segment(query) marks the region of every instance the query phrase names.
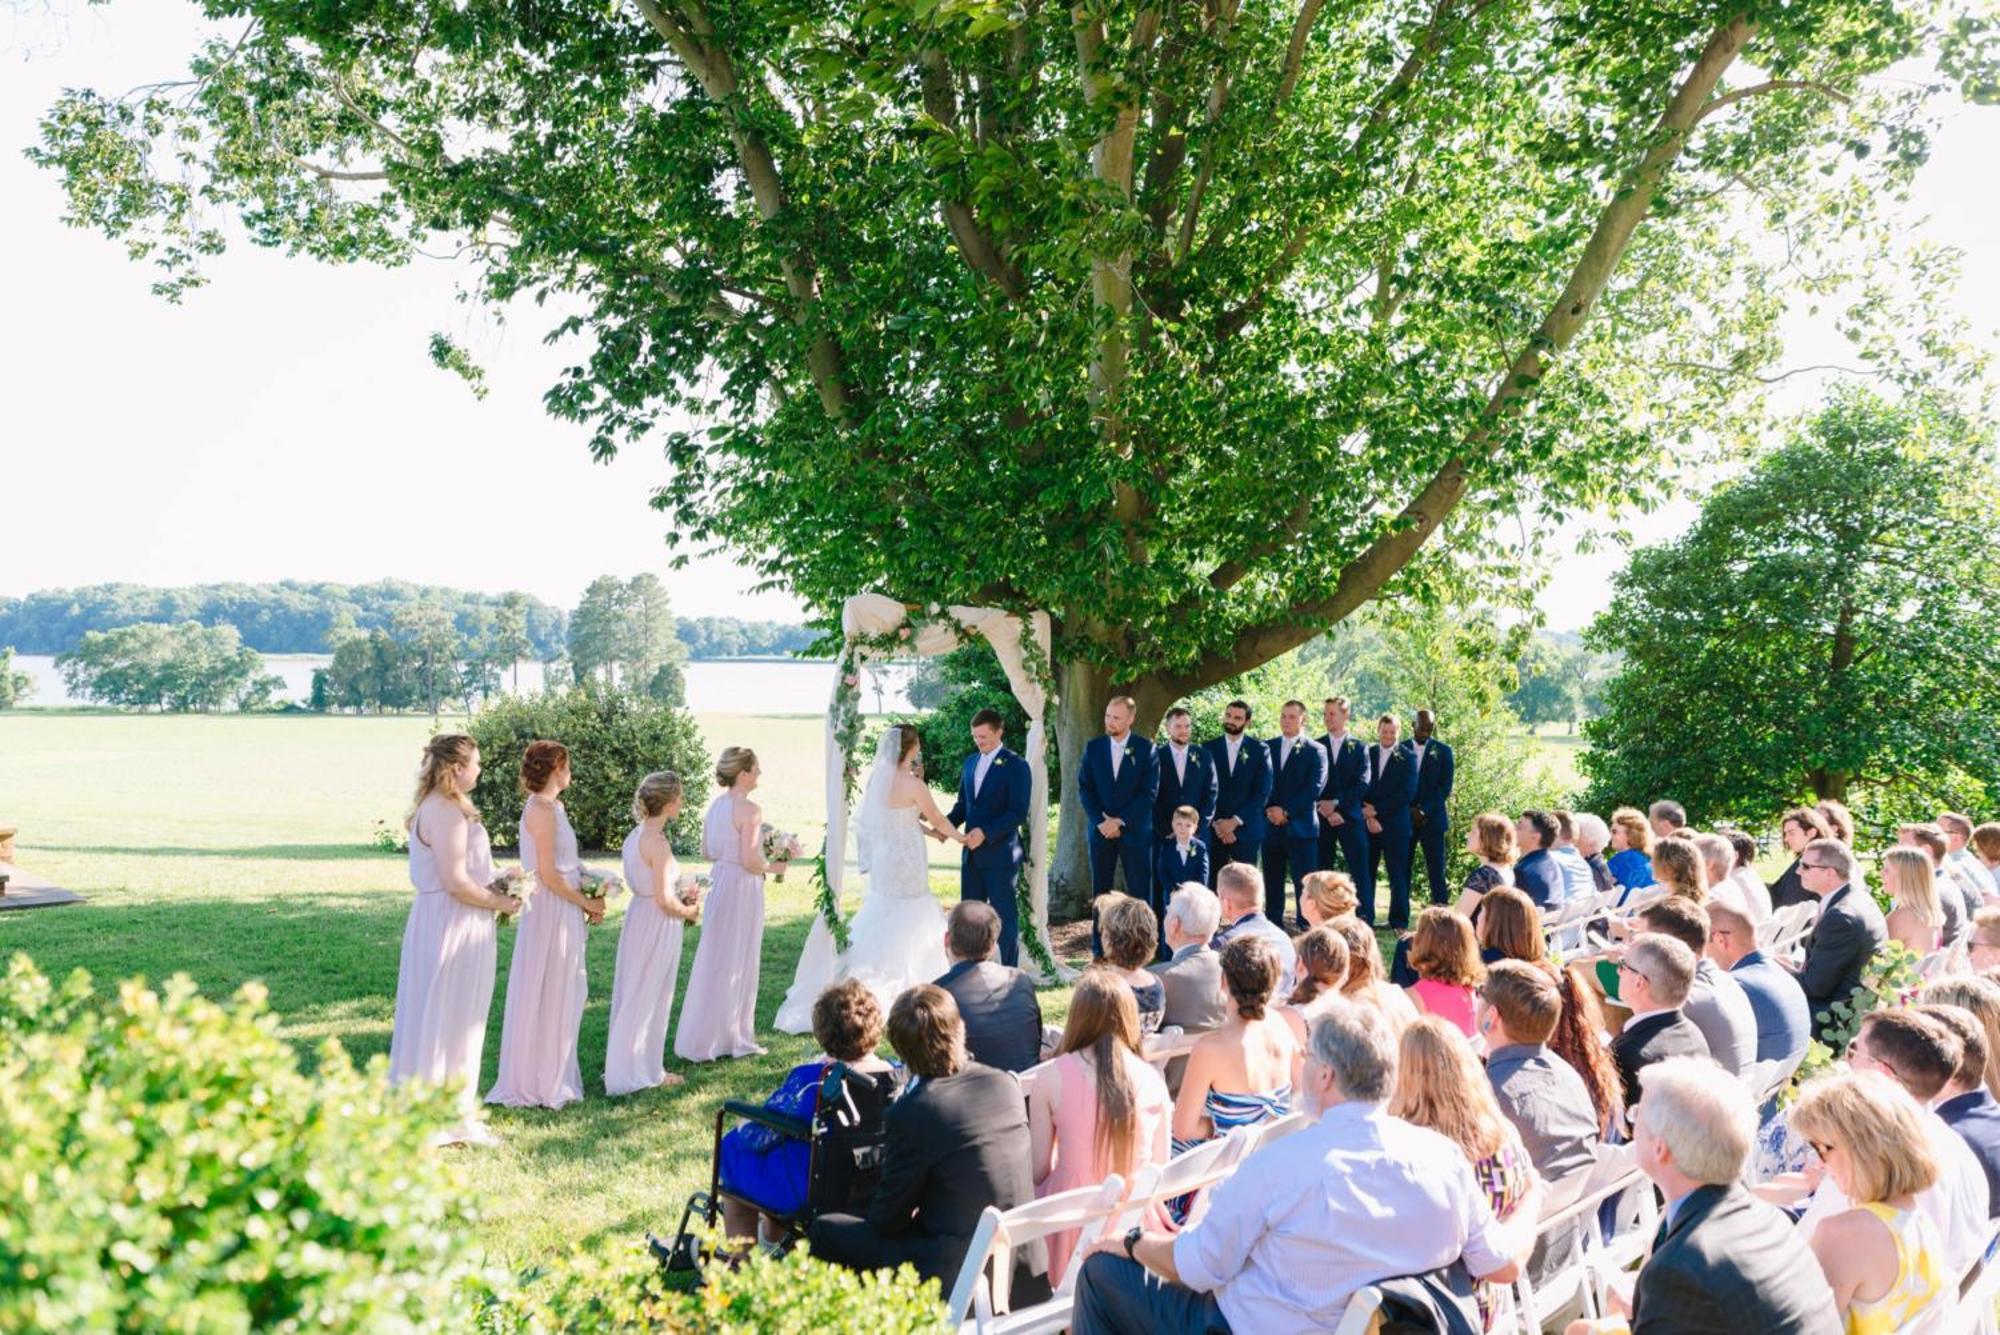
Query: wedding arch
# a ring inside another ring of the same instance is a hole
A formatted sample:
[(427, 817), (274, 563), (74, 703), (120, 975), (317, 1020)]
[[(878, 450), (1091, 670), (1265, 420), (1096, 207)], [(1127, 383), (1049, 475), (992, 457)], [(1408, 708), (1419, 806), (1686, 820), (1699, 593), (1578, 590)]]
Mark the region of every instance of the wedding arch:
[[(861, 671), (870, 662), (910, 656), (940, 657), (977, 635), (989, 642), (1028, 721), (1025, 757), (1031, 778), (1026, 857), (1016, 884), (1022, 967), (1043, 982), (1066, 981), (1075, 975), (1056, 960), (1048, 944), (1048, 790), (1045, 757), (1054, 706), (1050, 617), (1040, 610), (1024, 618), (1000, 609), (963, 606), (910, 605), (878, 593), (849, 597), (842, 606), (842, 644), (827, 717), (825, 786), (828, 817), (825, 846), (814, 868), (817, 913), (798, 976), (826, 976), (809, 965), (827, 963), (847, 947), (847, 927), (841, 907), (849, 816), (859, 775), (858, 754), (862, 744)], [(775, 1024), (783, 1032), (809, 1033), (812, 997), (787, 996)]]

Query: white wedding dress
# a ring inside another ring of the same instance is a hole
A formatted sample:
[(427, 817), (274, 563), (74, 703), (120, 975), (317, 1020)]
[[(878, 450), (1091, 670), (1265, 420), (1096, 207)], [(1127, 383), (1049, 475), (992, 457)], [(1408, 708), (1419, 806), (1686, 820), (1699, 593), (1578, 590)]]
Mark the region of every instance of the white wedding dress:
[(935, 981), (949, 967), (943, 944), (947, 914), (930, 892), (926, 837), (915, 806), (891, 807), (886, 804), (895, 764), (879, 762), (856, 828), (868, 884), (861, 906), (848, 925), (849, 949), (838, 954), (830, 931), (818, 914), (789, 989), (774, 1022), (779, 1032), (810, 1033), (812, 1008), (819, 994), (831, 983), (853, 977), (871, 988), (885, 1016), (897, 996), (911, 985)]

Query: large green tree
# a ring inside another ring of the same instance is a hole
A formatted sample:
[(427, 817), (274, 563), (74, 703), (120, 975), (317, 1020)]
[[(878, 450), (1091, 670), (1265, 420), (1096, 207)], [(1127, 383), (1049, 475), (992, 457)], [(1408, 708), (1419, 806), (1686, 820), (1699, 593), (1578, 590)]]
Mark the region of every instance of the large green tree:
[(1745, 477), (1712, 496), (1693, 529), (1678, 540), (1638, 552), (1617, 579), (1614, 605), (1593, 624), (1591, 641), (1624, 654), (1623, 669), (1606, 690), (1606, 714), (1585, 726), (1594, 747), (1580, 759), (1601, 805), (1678, 798), (1699, 823), (1724, 818), (1763, 823), (1799, 799), (1832, 797), (1855, 802), (1883, 819), (1955, 806), (1981, 811), (2000, 790), (2000, 586), (1992, 524), (2000, 506), (1991, 424), (1919, 398), (1894, 405), (1864, 391), (1841, 393)]
[[(730, 545), (824, 611), (855, 590), (1050, 610), (1062, 659), (1060, 749), (1074, 755), (1113, 689), (1131, 690), (1149, 722), (1172, 700), (1272, 659), (1386, 593), (1433, 600), (1482, 573), (1519, 582), (1487, 535), (1494, 515), (1530, 515), (1535, 536), (1578, 510), (1629, 496), (1655, 455), (1685, 442), (1772, 359), (1783, 265), (1800, 265), (1821, 233), (1858, 226), (1871, 188), (1898, 185), (1923, 155), (1926, 106), (1952, 79), (1869, 78), (1924, 58), (1983, 94), (1986, 27), (1954, 21), (1952, 0), (1550, 0), (1303, 0), (1246, 6), (1239, 0), (647, 0), (466, 5), (455, 0), (206, 0), (225, 28), (179, 76), (121, 95), (71, 91), (48, 114), (36, 158), (63, 174), (73, 220), (116, 237), (178, 297), (235, 218), (255, 242), (325, 259), (400, 263), (444, 239), (478, 261), (481, 297), (554, 299), (580, 351), (547, 402), (590, 428), (600, 455), (661, 429), (670, 473), (656, 498), (680, 543)], [(476, 378), (467, 350), (438, 336), (437, 362)], [(1781, 223), (1788, 246), (1758, 248), (1749, 223)], [(1076, 867), (1082, 822), (1071, 809), (1061, 870)]]

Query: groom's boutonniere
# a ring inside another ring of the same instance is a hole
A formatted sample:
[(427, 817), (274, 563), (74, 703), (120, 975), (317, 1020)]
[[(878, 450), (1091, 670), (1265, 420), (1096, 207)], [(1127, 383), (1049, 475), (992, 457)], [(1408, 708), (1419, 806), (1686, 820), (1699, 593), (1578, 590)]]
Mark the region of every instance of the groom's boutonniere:
[(996, 756), (993, 763), (993, 767), (997, 768), (1004, 765), (1006, 763), (1004, 757), (1000, 756)]

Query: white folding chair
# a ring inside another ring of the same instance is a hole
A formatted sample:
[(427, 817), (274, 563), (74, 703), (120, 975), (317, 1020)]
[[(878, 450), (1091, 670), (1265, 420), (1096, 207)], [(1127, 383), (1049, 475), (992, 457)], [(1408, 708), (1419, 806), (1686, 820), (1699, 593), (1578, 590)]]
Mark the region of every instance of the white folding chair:
[(1587, 1169), (1569, 1174), (1548, 1187), (1537, 1229), (1538, 1240), (1550, 1238), (1580, 1222), (1571, 1255), (1561, 1261), (1559, 1269), (1546, 1276), (1538, 1289), (1524, 1270), (1513, 1284), (1515, 1313), (1525, 1335), (1538, 1335), (1545, 1322), (1580, 1298), (1585, 1316), (1595, 1317), (1603, 1312), (1590, 1257), (1603, 1248), (1595, 1218), (1603, 1202), (1645, 1182), (1630, 1145), (1601, 1147), (1597, 1161)]
[[(1027, 1335), (1031, 1332), (1055, 1332), (1067, 1325), (1073, 1297), (1073, 1278), (1083, 1251), (1101, 1235), (1103, 1226), (1116, 1210), (1126, 1184), (1114, 1173), (1101, 1183), (1062, 1192), (1003, 1211), (990, 1205), (982, 1214), (951, 1292), (949, 1307), (951, 1321), (960, 1331), (996, 1335)], [(1049, 1300), (1017, 1313), (1011, 1312), (1011, 1284), (1017, 1248), (1068, 1229), (1079, 1229), (1079, 1241), (1063, 1287)]]
[(1252, 1143), (1250, 1133), (1257, 1128), (1243, 1128), (1226, 1136), (1206, 1141), (1163, 1164), (1150, 1166), (1140, 1172), (1132, 1188), (1112, 1219), (1108, 1220), (1104, 1231), (1121, 1233), (1137, 1222), (1151, 1206), (1191, 1194), (1198, 1196), (1188, 1218), (1191, 1223), (1205, 1206), (1205, 1190), (1228, 1175), (1248, 1152)]
[(1382, 1307), (1383, 1293), (1377, 1286), (1369, 1285), (1353, 1293), (1350, 1297), (1339, 1322), (1333, 1331), (1333, 1335), (1367, 1335)]
[(1996, 1247), (2000, 1247), (2000, 1230), (1996, 1230), (1981, 1257), (1974, 1261), (1960, 1281), (1957, 1297), (1948, 1310), (1931, 1329), (1931, 1335), (1982, 1335), (1995, 1329), (1994, 1315), (1996, 1302), (2000, 1302), (2000, 1255), (1996, 1255)]
[(1144, 1059), (1150, 1064), (1162, 1070), (1175, 1059), (1189, 1055), (1203, 1035), (1199, 1033), (1186, 1033), (1176, 1026), (1169, 1031), (1165, 1029), (1147, 1038), (1142, 1045)]
[(1024, 1100), (1031, 1096), (1035, 1084), (1049, 1069), (1053, 1063), (1046, 1061), (1021, 1071), (1017, 1074)]

